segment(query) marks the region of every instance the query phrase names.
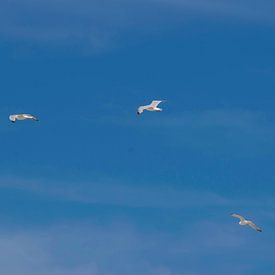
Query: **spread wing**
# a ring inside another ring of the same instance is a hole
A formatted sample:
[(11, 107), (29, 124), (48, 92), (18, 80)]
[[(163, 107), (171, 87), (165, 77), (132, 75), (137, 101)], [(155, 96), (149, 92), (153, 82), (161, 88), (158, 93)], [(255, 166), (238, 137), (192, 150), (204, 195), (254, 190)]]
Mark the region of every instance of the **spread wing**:
[(244, 221), (245, 220), (243, 216), (236, 214), (232, 213), (234, 214), (231, 214), (231, 216), (239, 219), (242, 221)]
[(150, 105), (152, 107), (156, 107), (163, 101), (161, 100), (153, 100)]
[(262, 232), (262, 229), (258, 227), (257, 226), (257, 225), (250, 221), (249, 221), (248, 225), (255, 230), (259, 232)]
[(35, 117), (34, 116), (30, 114), (21, 114), (20, 117), (31, 119)]
[(26, 119), (31, 119), (37, 121), (38, 121), (38, 118), (30, 114), (22, 114), (22, 117)]
[(13, 114), (15, 115), (10, 115), (9, 117), (10, 121), (15, 122), (16, 120), (20, 120), (31, 119), (37, 121), (38, 121), (38, 118), (30, 114)]
[(16, 115), (10, 115), (9, 118), (10, 121), (15, 122), (16, 120)]
[(139, 108), (138, 106), (137, 113), (138, 114), (144, 113), (143, 112), (146, 108), (146, 106), (140, 106)]

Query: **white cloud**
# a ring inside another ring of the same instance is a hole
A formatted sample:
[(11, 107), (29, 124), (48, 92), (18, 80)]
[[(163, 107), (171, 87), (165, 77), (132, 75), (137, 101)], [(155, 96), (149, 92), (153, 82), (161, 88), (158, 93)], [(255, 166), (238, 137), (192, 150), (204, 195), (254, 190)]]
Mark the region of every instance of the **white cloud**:
[(175, 114), (171, 114), (168, 106), (163, 114), (157, 116), (145, 114), (143, 118), (137, 121), (135, 118), (129, 118), (114, 116), (103, 117), (90, 120), (94, 123), (112, 123), (121, 127), (134, 127), (147, 133), (154, 136), (157, 135), (164, 145), (171, 147), (176, 147), (178, 151), (186, 147), (196, 150), (200, 150), (205, 154), (226, 156), (243, 157), (259, 156), (269, 154), (274, 148), (275, 128), (272, 119), (267, 113), (249, 110), (227, 109), (216, 109), (189, 111)]
[(268, 23), (274, 22), (274, 17), (272, 11), (275, 7), (275, 3), (265, 1), (264, 5), (260, 0), (248, 1), (227, 1), (223, 0), (219, 1), (207, 0), (138, 0), (128, 1), (124, 0), (114, 1), (101, 1), (97, 0), (89, 1), (85, 0), (75, 1), (71, 0), (67, 1), (60, 0), (56, 1), (38, 1), (28, 0), (24, 1), (14, 0), (12, 1), (2, 1), (0, 5), (0, 35), (8, 39), (19, 39), (22, 43), (26, 43), (42, 45), (69, 45), (72, 47), (80, 47), (89, 51), (98, 51), (107, 50), (114, 47), (119, 41), (121, 36), (125, 33), (129, 32), (133, 33), (140, 32), (145, 33), (150, 32), (156, 29), (164, 29), (175, 24), (175, 17), (177, 22), (181, 22), (187, 18), (186, 15), (192, 13), (203, 15), (207, 15), (230, 16), (245, 20)]
[(207, 206), (227, 205), (231, 204), (231, 200), (217, 194), (203, 190), (198, 191), (186, 190), (182, 187), (164, 186), (161, 182), (156, 185), (152, 184), (135, 182), (137, 184), (124, 184), (117, 180), (115, 181), (110, 179), (98, 180), (83, 182), (63, 182), (51, 180), (35, 179), (28, 180), (24, 179), (9, 177), (0, 179), (0, 186), (11, 188), (20, 189), (46, 196), (58, 198), (61, 200), (66, 200), (84, 203), (91, 203), (105, 205), (111, 205), (131, 207), (173, 208), (177, 208)]
[(171, 248), (177, 244), (170, 245), (171, 237), (165, 235), (162, 241), (158, 237), (142, 235), (132, 228), (125, 224), (116, 225), (112, 224), (103, 227), (90, 224), (69, 224), (67, 225), (56, 225), (52, 227), (37, 229), (20, 231), (6, 232), (2, 228), (0, 236), (0, 273), (7, 275), (32, 275), (36, 274), (45, 275), (109, 275), (130, 274), (135, 275), (139, 274), (152, 275), (156, 274), (155, 270), (163, 270), (162, 274), (166, 274), (177, 275), (170, 271), (168, 267), (162, 267), (161, 264), (148, 264), (148, 259), (142, 254), (149, 250), (151, 255), (161, 249), (162, 245), (171, 246)]
[(167, 5), (174, 5), (179, 8), (196, 11), (201, 13), (213, 15), (214, 14), (224, 16), (230, 16), (242, 19), (251, 20), (255, 21), (255, 20), (268, 22), (274, 20), (271, 8), (274, 8), (274, 2), (268, 1), (263, 4), (263, 2), (259, 0), (254, 0), (250, 1), (246, 0), (240, 0), (242, 1), (234, 0), (231, 1), (223, 0), (218, 1), (214, 0), (155, 0), (151, 0), (158, 3), (164, 3)]
[(183, 144), (197, 148), (202, 148), (206, 153), (239, 157), (248, 157), (268, 154), (274, 147), (275, 129), (266, 114), (247, 110), (206, 110), (208, 111), (186, 113), (181, 116), (168, 118), (160, 122), (162, 127), (167, 127), (167, 142), (171, 144), (171, 140), (174, 141), (171, 146)]
[[(89, 224), (71, 224), (55, 225), (50, 227), (24, 230), (4, 230), (3, 225), (0, 234), (0, 273), (7, 275), (66, 275), (137, 275), (141, 274), (148, 275), (188, 275), (201, 274), (201, 265), (186, 264), (182, 259), (187, 259), (192, 263), (198, 256), (201, 260), (207, 255), (215, 255), (217, 250), (227, 253), (234, 251), (249, 252), (250, 247), (249, 240), (252, 235), (238, 233), (228, 229), (225, 225), (218, 223), (212, 224), (201, 221), (194, 224), (185, 224), (184, 232), (173, 233), (165, 232), (161, 230), (145, 232), (126, 223), (120, 224), (106, 224), (102, 226)], [(219, 267), (230, 266), (225, 262), (220, 262)], [(242, 274), (240, 265), (236, 274)], [(172, 261), (177, 265), (168, 264)], [(218, 273), (203, 273), (207, 274), (220, 274)], [(216, 262), (213, 257), (212, 264)]]

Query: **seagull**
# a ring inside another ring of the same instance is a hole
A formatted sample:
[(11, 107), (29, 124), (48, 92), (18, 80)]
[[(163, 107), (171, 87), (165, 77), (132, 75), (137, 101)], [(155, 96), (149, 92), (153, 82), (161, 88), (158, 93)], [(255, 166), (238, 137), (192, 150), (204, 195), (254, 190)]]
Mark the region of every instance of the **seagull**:
[(163, 100), (154, 100), (149, 104), (151, 105), (140, 106), (137, 111), (137, 114), (140, 115), (145, 110), (149, 111), (158, 112), (162, 111), (162, 109), (157, 107), (162, 101), (163, 103)]
[(240, 220), (239, 224), (242, 225), (247, 225), (251, 227), (253, 229), (259, 232), (262, 232), (262, 229), (261, 229), (255, 224), (251, 221), (250, 220), (246, 220), (245, 218), (240, 215), (236, 214), (232, 213), (234, 214), (231, 214), (231, 216), (236, 218), (240, 219)]
[(18, 120), (29, 120), (38, 121), (38, 118), (37, 118), (30, 114), (14, 114), (9, 116), (9, 120), (14, 123)]

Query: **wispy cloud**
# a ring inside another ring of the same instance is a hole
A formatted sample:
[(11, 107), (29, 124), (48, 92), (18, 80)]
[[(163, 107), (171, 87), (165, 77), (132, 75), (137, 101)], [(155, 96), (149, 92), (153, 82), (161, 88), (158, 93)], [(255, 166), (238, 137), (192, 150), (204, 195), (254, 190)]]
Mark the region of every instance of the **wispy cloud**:
[(215, 209), (218, 211), (222, 211), (222, 215), (226, 215), (232, 212), (241, 210), (243, 214), (249, 214), (254, 213), (254, 215), (263, 216), (268, 218), (272, 217), (274, 210), (274, 195), (264, 193), (248, 196), (245, 194), (232, 195), (227, 195), (201, 188), (186, 188), (184, 185), (180, 186), (175, 186), (160, 182), (154, 184), (137, 182), (122, 180), (107, 179), (82, 181), (59, 181), (48, 179), (32, 179), (8, 177), (2, 177), (0, 180), (0, 188), (20, 190), (35, 195), (64, 202), (70, 202), (103, 206), (115, 206), (129, 208), (140, 208), (173, 210), (186, 209)]
[(267, 23), (274, 20), (272, 12), (270, 9), (275, 6), (272, 1), (268, 1), (264, 3), (258, 0), (246, 1), (248, 0), (236, 1), (237, 0), (229, 1), (223, 0), (219, 1), (211, 0), (196, 0), (192, 1), (188, 0), (151, 0), (160, 3), (164, 3), (170, 6), (174, 5), (180, 8), (187, 10), (191, 10), (199, 12), (202, 14), (228, 16), (249, 20), (266, 22)]
[[(229, 227), (221, 222), (212, 223), (200, 221), (196, 223), (185, 223), (184, 230), (173, 232), (160, 230), (144, 231), (127, 223), (108, 223), (104, 225), (93, 225), (92, 223), (58, 224), (49, 227), (24, 230), (6, 230), (2, 228), (0, 234), (0, 273), (7, 275), (31, 275), (36, 274), (47, 275), (51, 274), (58, 275), (74, 275), (79, 274), (88, 275), (137, 275), (141, 274), (150, 275), (183, 275), (220, 274), (221, 270), (223, 274), (252, 274), (258, 263), (267, 263), (271, 257), (259, 259), (253, 248), (257, 244), (258, 252), (265, 248), (272, 255), (274, 249), (270, 243), (258, 238), (255, 232), (243, 230), (239, 231)], [(229, 254), (232, 261), (225, 261)], [(231, 265), (234, 260), (235, 265)]]
[(89, 203), (105, 205), (111, 205), (131, 207), (173, 208), (193, 207), (227, 205), (231, 204), (231, 200), (217, 194), (204, 190), (198, 191), (190, 190), (186, 190), (183, 188), (169, 187), (166, 185), (160, 183), (157, 185), (137, 183), (135, 184), (124, 184), (117, 180), (106, 179), (102, 180), (82, 182), (60, 182), (48, 180), (43, 180), (39, 179), (35, 180), (29, 180), (17, 178), (11, 178), (7, 177), (0, 180), (0, 186), (3, 188), (12, 188), (24, 190), (42, 195), (58, 198), (62, 200), (66, 200), (84, 203)]
[(61, 275), (65, 274), (74, 275), (79, 274), (90, 275), (144, 274), (155, 275), (157, 270), (162, 271), (162, 274), (177, 274), (170, 271), (170, 266), (164, 266), (160, 263), (153, 263), (147, 264), (148, 260), (142, 255), (147, 253), (150, 258), (157, 250), (161, 251), (161, 246), (165, 245), (172, 248), (176, 245), (172, 237), (167, 235), (162, 235), (163, 239), (160, 241), (159, 237), (147, 236), (126, 224), (109, 224), (105, 226), (98, 226), (90, 224), (68, 224), (64, 225), (57, 225), (47, 228), (21, 231), (5, 232), (2, 228), (0, 236), (0, 242), (1, 246), (0, 251), (1, 258), (0, 273), (8, 275), (30, 275), (34, 274), (49, 275), (47, 274)]
[(188, 144), (197, 148), (205, 148), (206, 152), (212, 151), (219, 155), (252, 156), (266, 154), (274, 147), (275, 129), (271, 120), (266, 114), (259, 112), (244, 110), (206, 110), (208, 111), (186, 113), (181, 116), (163, 121), (163, 123), (170, 131), (166, 132), (169, 141), (172, 137), (176, 144)]
[[(15, 39), (28, 43), (46, 45), (70, 45), (73, 47), (80, 47), (89, 51), (98, 51), (107, 50), (114, 47), (119, 41), (121, 36), (129, 31), (146, 33), (156, 29), (165, 29), (169, 24), (173, 25), (174, 19), (178, 17), (180, 22), (187, 16), (180, 16), (181, 13), (188, 14), (192, 13), (210, 16), (215, 15), (236, 17), (245, 20), (249, 20), (259, 22), (274, 23), (274, 18), (272, 11), (275, 7), (274, 3), (270, 1), (265, 1), (265, 4), (258, 0), (250, 1), (244, 1), (180, 0), (173, 0), (169, 1), (165, 0), (131, 1), (120, 0), (115, 2), (111, 1), (88, 1), (84, 0), (78, 1), (36, 1), (28, 0), (23, 2), (18, 0), (11, 1), (2, 1), (0, 5), (0, 34), (2, 38)], [(175, 13), (177, 16), (170, 16)]]
[(151, 116), (147, 114), (138, 120), (135, 118), (127, 118), (120, 116), (104, 116), (97, 118), (91, 118), (89, 122), (96, 123), (111, 123), (123, 127), (127, 127), (136, 128), (152, 135), (156, 135), (161, 139), (163, 143), (170, 147), (175, 147), (179, 150), (184, 147), (193, 148), (197, 150), (203, 149), (204, 153), (239, 157), (246, 156), (264, 155), (270, 153), (274, 147), (275, 129), (273, 122), (274, 118), (263, 112), (250, 110), (234, 109), (211, 109), (190, 111), (174, 114), (169, 114), (169, 108), (167, 108), (164, 113), (157, 116)]

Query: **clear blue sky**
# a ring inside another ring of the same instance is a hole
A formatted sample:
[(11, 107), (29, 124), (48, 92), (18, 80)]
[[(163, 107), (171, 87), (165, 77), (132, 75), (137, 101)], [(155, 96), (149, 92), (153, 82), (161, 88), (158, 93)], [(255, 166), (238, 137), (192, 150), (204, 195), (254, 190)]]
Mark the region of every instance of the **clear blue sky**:
[[(274, 1), (252, 1), (168, 0), (66, 1), (14, 0), (0, 2), (0, 50), (1, 70), (0, 131), (1, 135), (0, 182), (0, 273), (4, 275), (231, 275), (275, 275), (275, 128), (275, 36)], [(149, 103), (153, 99), (165, 99), (162, 113), (145, 113), (141, 116), (136, 115), (136, 106)], [(254, 220), (263, 230), (262, 234), (238, 225), (236, 220), (228, 215), (234, 211)], [(32, 113), (40, 118), (40, 123), (26, 122), (10, 124), (8, 114), (21, 112)]]

